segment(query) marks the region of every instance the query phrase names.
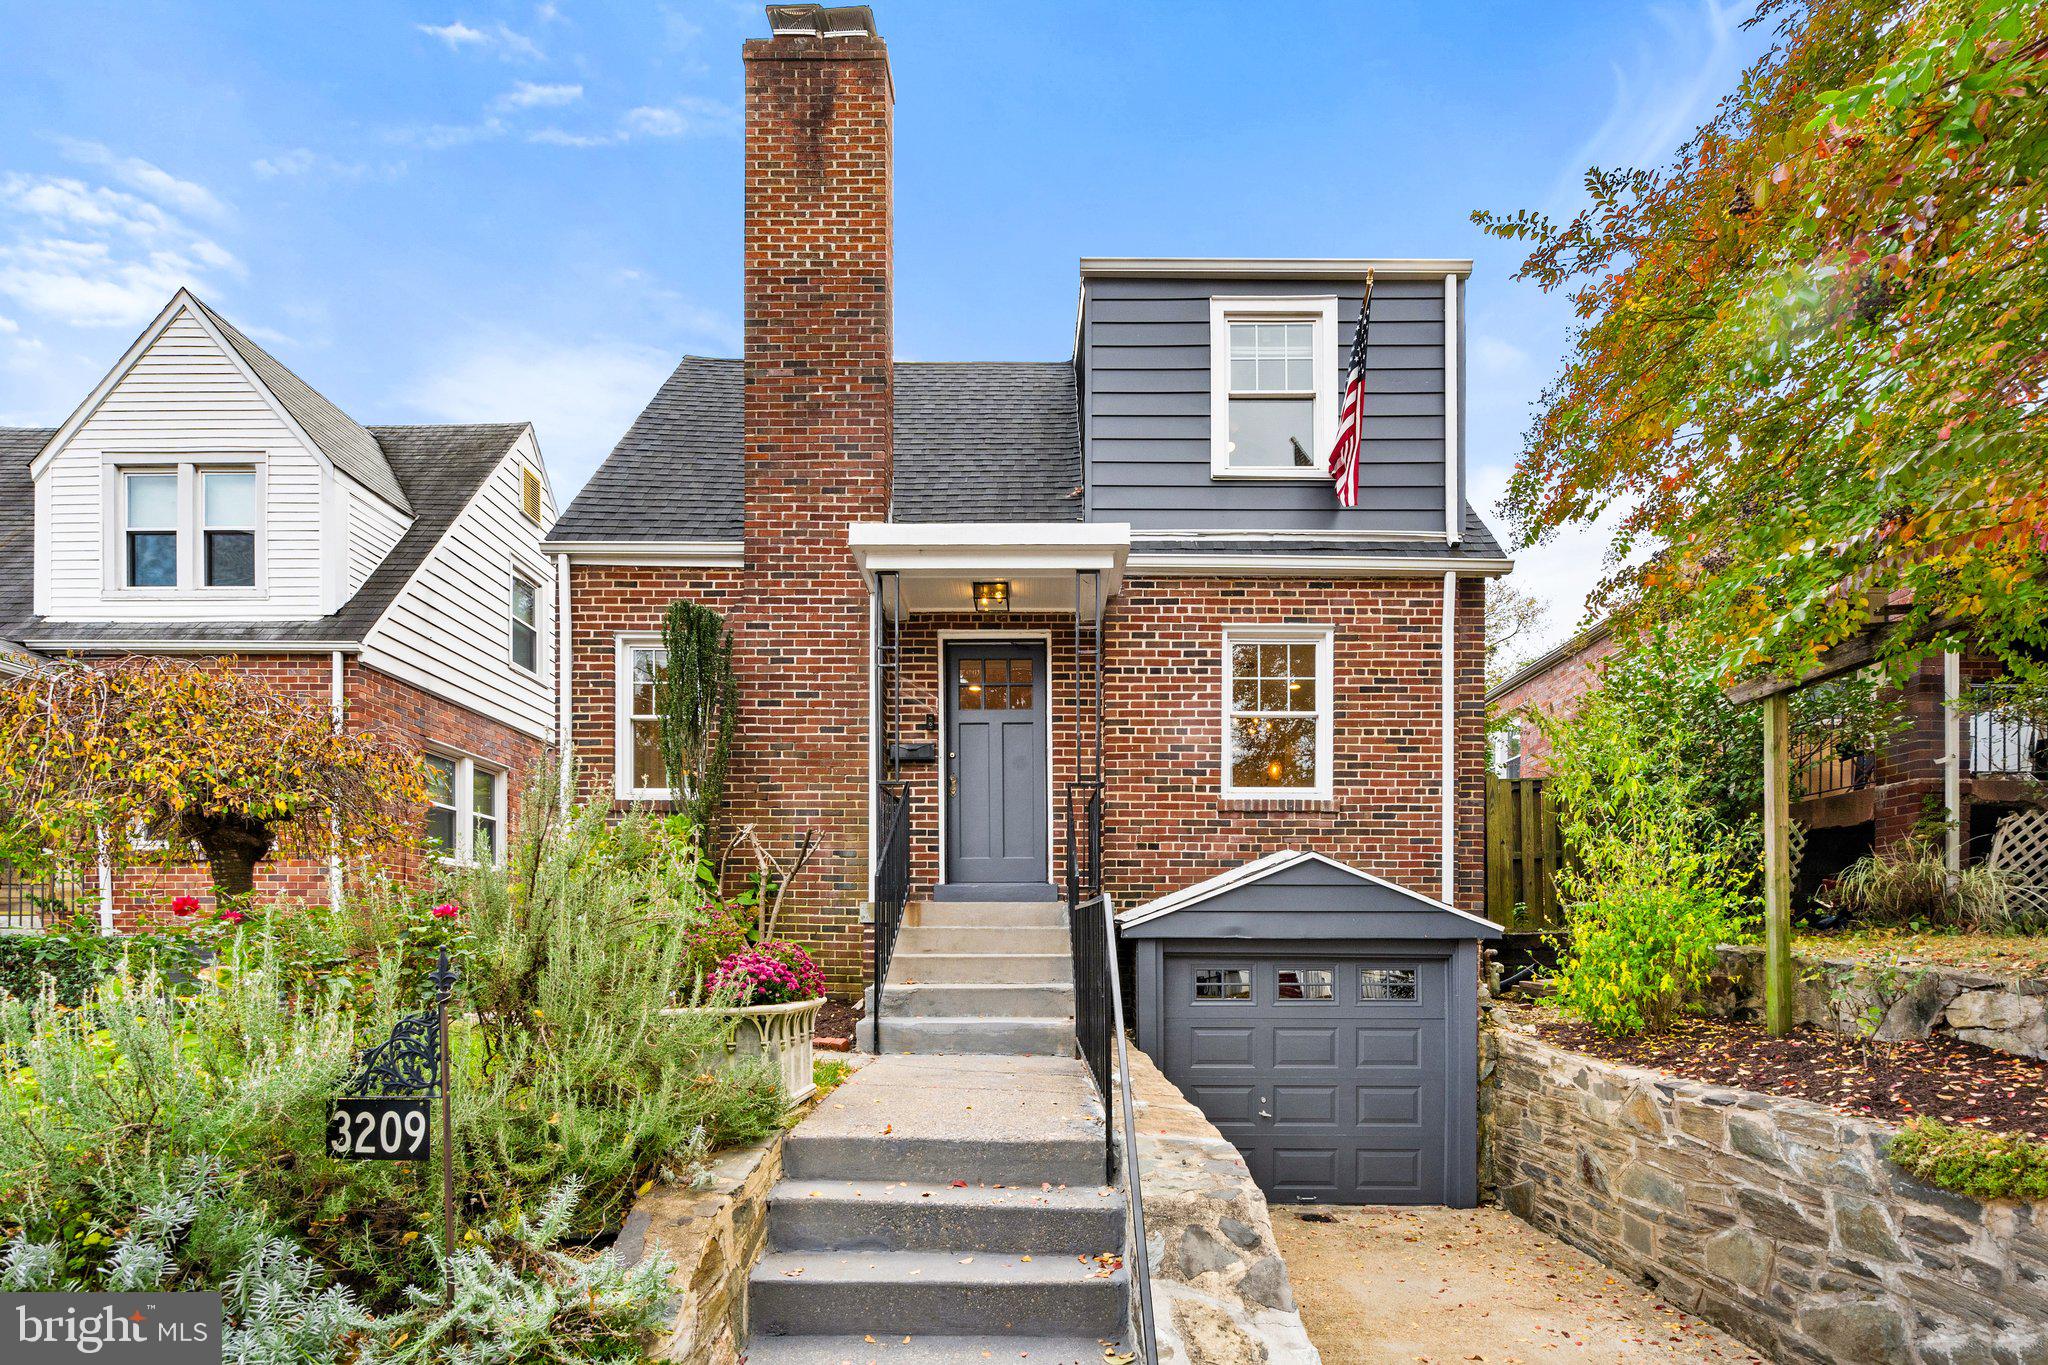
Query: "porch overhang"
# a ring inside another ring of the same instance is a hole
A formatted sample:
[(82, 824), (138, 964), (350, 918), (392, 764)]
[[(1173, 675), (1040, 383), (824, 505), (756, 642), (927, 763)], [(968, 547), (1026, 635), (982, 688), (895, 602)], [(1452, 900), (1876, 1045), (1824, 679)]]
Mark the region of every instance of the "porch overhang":
[[(1076, 592), (1082, 575), (1095, 575), (1100, 585), (1100, 600), (1107, 601), (1120, 587), (1130, 549), (1131, 529), (1128, 523), (887, 523), (852, 523), (848, 543), (864, 577), (872, 587), (880, 575), (897, 575), (904, 614), (974, 612), (973, 583), (995, 579), (1009, 582), (1009, 612), (1073, 613), (1078, 600), (1083, 616), (1092, 615), (1095, 591)], [(895, 593), (881, 594), (885, 614), (896, 610)]]

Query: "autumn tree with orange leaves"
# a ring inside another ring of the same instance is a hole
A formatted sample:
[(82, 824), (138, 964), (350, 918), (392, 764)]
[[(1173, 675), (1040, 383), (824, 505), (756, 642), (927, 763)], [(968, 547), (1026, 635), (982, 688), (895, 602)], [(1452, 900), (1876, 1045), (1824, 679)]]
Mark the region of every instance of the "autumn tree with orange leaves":
[(1803, 673), (1826, 650), (1885, 622), (1883, 658), (1895, 666), (1963, 642), (1992, 652), (2018, 677), (2039, 684), (2048, 655), (2048, 448), (2043, 389), (2048, 353), (2048, 6), (2014, 0), (1766, 0), (1750, 23), (1774, 26), (1775, 42), (1667, 168), (1589, 171), (1589, 206), (1561, 226), (1535, 213), (1474, 215), (1485, 231), (1531, 246), (1517, 278), (1569, 295), (1578, 316), (1565, 369), (1540, 400), (1504, 508), (1523, 545), (1617, 508), (1623, 516), (1615, 562), (1646, 561), (1609, 583), (1610, 601), (1695, 627), (1725, 676)]
[(140, 827), (178, 847), (198, 845), (221, 897), (246, 896), (253, 888), (255, 865), (274, 851), (305, 857), (349, 856), (413, 843), (425, 792), (416, 758), (377, 737), (337, 729), (327, 708), (308, 704), (226, 669), (173, 660), (135, 657), (94, 664), (60, 660), (0, 683), (0, 858), (30, 864), (49, 854), (80, 862), (129, 854), (128, 830)]

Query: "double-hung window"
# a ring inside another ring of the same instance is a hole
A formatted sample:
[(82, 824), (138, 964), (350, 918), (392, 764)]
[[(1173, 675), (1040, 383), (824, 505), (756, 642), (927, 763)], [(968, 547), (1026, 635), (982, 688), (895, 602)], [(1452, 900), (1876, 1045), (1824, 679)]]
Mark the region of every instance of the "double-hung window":
[(178, 586), (179, 550), (179, 474), (175, 471), (150, 470), (125, 472), (121, 481), (124, 520), (125, 568), (123, 583), (129, 588), (174, 589)]
[(615, 790), (619, 798), (629, 800), (667, 800), (673, 797), (660, 747), (659, 687), (666, 664), (665, 652), (653, 637), (623, 637), (618, 642), (616, 668)]
[(536, 583), (515, 574), (511, 581), (510, 606), (510, 638), (512, 662), (519, 668), (530, 673), (538, 673), (539, 664), (538, 589)]
[(428, 801), (424, 830), (430, 846), (445, 859), (494, 865), (502, 860), (506, 780), (504, 773), (465, 756), (428, 752), (422, 758)]
[(1337, 304), (1335, 298), (1213, 298), (1211, 302), (1211, 476), (1223, 478), (1325, 478), (1325, 463), (1335, 433)]
[(1334, 700), (1331, 633), (1323, 629), (1227, 630), (1224, 640), (1223, 794), (1227, 797), (1328, 799), (1332, 794)]
[(202, 528), (205, 582), (208, 587), (254, 587), (256, 580), (255, 550), (257, 522), (255, 471), (211, 469), (200, 471)]

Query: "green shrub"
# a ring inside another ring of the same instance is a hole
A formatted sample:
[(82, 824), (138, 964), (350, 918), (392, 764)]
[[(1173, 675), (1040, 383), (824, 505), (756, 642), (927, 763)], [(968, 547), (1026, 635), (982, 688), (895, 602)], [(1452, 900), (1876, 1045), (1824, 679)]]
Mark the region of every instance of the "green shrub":
[(2048, 1144), (2019, 1135), (1952, 1125), (1924, 1118), (1911, 1121), (1890, 1144), (1887, 1156), (1916, 1178), (1935, 1187), (1983, 1200), (2048, 1200)]
[(2027, 932), (2043, 926), (2022, 901), (2013, 897), (2005, 875), (1984, 864), (1963, 869), (1951, 883), (1943, 853), (1931, 840), (1907, 839), (1892, 849), (1875, 851), (1851, 864), (1836, 877), (1828, 897), (1832, 905), (1871, 925), (1964, 930), (1974, 932)]

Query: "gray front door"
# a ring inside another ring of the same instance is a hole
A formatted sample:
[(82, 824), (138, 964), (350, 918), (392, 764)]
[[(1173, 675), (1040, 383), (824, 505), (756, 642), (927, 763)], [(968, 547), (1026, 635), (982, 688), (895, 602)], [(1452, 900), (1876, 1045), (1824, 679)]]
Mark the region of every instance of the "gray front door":
[(946, 881), (950, 884), (988, 887), (992, 896), (1004, 895), (1004, 888), (1042, 888), (1048, 884), (1047, 689), (1044, 644), (1027, 642), (949, 643), (945, 652), (947, 727), (944, 781), (946, 785)]
[(1239, 1149), (1267, 1197), (1282, 1202), (1354, 1204), (1444, 1203), (1447, 1142), (1448, 963), (1440, 959), (1364, 959), (1307, 952), (1255, 957), (1224, 952), (1167, 956), (1165, 966), (1165, 1073)]

